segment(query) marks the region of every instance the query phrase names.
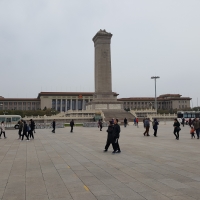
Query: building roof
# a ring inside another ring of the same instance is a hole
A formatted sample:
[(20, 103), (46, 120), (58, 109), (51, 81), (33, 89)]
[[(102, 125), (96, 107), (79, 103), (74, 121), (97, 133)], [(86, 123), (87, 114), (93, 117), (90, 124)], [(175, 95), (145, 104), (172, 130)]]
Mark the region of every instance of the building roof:
[(41, 101), (37, 98), (6, 98), (2, 97), (4, 98), (0, 98), (0, 101)]
[(94, 92), (41, 92), (38, 94), (38, 98), (40, 98), (42, 96), (80, 96), (78, 95), (87, 96), (93, 96)]
[[(178, 94), (164, 94), (157, 97), (158, 102), (160, 99), (160, 101), (171, 100), (190, 100), (193, 98), (187, 97), (182, 97), (182, 95)], [(120, 101), (153, 101), (156, 99), (153, 97), (130, 97), (128, 98), (123, 98), (117, 99)]]

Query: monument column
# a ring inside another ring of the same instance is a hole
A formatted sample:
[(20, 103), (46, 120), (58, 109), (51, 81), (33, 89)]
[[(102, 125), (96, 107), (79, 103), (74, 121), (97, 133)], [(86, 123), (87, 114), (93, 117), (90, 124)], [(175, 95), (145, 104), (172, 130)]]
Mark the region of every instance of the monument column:
[(95, 67), (94, 65), (95, 85), (95, 91), (93, 97), (93, 101), (87, 104), (89, 109), (121, 109), (122, 107), (122, 103), (117, 101), (117, 95), (119, 95), (113, 92), (112, 91), (112, 82), (111, 61), (111, 51), (110, 46), (111, 42), (112, 34), (108, 32), (105, 31), (107, 30), (99, 30), (93, 38), (94, 46), (94, 54), (95, 63), (94, 61)]

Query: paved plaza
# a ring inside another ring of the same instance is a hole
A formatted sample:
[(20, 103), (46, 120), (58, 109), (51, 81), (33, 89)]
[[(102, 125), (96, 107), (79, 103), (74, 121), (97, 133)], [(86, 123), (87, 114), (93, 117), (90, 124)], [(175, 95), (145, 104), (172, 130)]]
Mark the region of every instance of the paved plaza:
[(70, 133), (69, 128), (63, 128), (57, 129), (55, 134), (51, 133), (51, 130), (47, 129), (36, 130), (35, 139), (29, 142), (17, 140), (17, 130), (7, 130), (6, 132), (8, 139), (0, 139), (0, 199), (7, 200), (96, 200), (117, 200), (121, 199), (128, 200), (189, 200), (200, 199), (200, 155), (199, 153), (200, 141), (196, 139), (190, 139), (189, 126), (182, 128), (179, 141), (175, 140), (173, 133), (172, 121), (165, 124), (161, 123), (158, 132), (158, 138), (153, 137), (153, 132), (151, 128), (150, 133), (151, 137), (144, 137), (142, 133), (144, 132), (143, 127), (128, 126), (127, 128), (121, 127), (121, 136), (119, 141), (122, 153), (113, 155), (111, 146), (108, 152), (103, 152), (107, 137), (106, 128), (101, 132), (96, 128), (91, 128), (75, 127), (74, 133)]

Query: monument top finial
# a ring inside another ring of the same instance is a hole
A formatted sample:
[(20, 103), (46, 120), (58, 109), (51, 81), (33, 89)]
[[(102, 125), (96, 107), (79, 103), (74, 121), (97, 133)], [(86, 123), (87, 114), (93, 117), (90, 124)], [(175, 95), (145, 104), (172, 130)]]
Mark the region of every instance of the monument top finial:
[(102, 29), (104, 30), (100, 29), (93, 38), (93, 42), (94, 41), (99, 37), (107, 37), (111, 38), (112, 36), (112, 34), (108, 32), (104, 29)]

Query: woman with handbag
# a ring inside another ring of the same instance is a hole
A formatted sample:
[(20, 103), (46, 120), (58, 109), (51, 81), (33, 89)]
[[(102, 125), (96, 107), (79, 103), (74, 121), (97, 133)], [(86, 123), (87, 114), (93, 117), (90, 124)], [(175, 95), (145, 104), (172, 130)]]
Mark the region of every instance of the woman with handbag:
[(180, 125), (180, 124), (177, 119), (174, 119), (174, 125), (173, 123), (174, 129), (174, 134), (177, 140), (179, 140), (179, 131), (181, 130)]

